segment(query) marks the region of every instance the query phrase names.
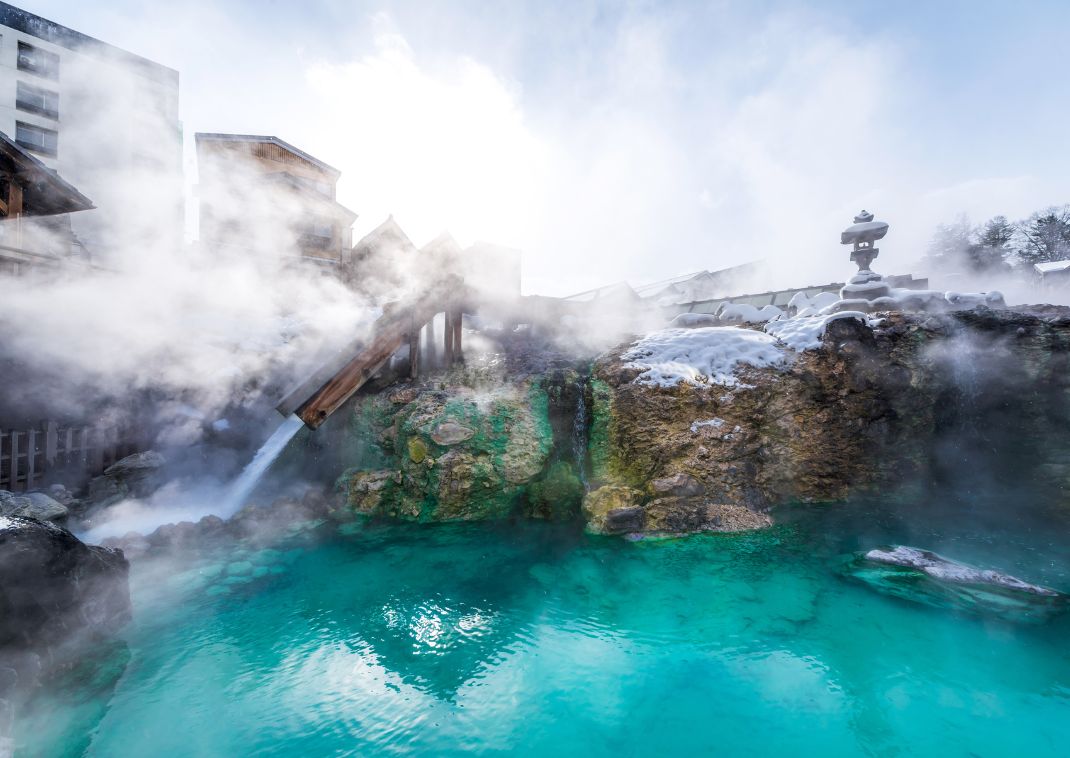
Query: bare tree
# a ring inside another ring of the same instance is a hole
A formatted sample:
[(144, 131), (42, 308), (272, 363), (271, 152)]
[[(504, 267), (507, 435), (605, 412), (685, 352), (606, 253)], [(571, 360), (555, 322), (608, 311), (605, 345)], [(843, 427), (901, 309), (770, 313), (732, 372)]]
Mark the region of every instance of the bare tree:
[(1022, 238), (1022, 243), (1017, 252), (1019, 259), (1028, 264), (1051, 261), (1070, 259), (1070, 206), (1065, 205), (1060, 207), (1052, 207), (1042, 212), (1035, 213), (1028, 219), (1019, 223), (1018, 230)]

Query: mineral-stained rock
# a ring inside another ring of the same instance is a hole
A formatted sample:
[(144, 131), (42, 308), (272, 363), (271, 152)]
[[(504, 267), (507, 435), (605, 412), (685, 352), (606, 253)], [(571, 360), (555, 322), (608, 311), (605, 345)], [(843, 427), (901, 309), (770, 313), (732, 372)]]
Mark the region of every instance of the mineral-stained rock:
[[(607, 521), (609, 513), (615, 511), (625, 511), (630, 512), (638, 506), (642, 498), (642, 493), (638, 490), (630, 487), (618, 485), (605, 485), (586, 494), (582, 504), (582, 511), (589, 531), (597, 533), (613, 533)], [(625, 520), (623, 514), (616, 517), (615, 524)]]
[[(771, 506), (837, 500), (891, 489), (912, 482), (946, 482), (962, 475), (962, 451), (947, 455), (948, 439), (971, 446), (971, 476), (1029, 476), (1058, 492), (1070, 492), (1070, 443), (1065, 443), (1065, 419), (1070, 418), (1070, 309), (1050, 307), (1019, 312), (981, 308), (930, 314), (882, 313), (875, 320), (845, 319), (829, 323), (819, 348), (796, 353), (784, 365), (773, 368), (739, 368), (736, 387), (706, 384), (665, 387), (635, 384), (635, 373), (620, 356), (628, 346), (611, 351), (596, 363), (591, 383), (591, 484), (627, 487), (646, 494), (633, 504), (646, 506), (644, 530), (675, 530), (706, 522), (702, 502), (718, 504), (708, 515), (710, 523), (758, 525)], [(605, 531), (605, 508), (586, 508), (589, 531)], [(674, 497), (672, 509), (662, 502), (651, 511), (652, 503)]]
[(470, 439), (476, 432), (469, 427), (447, 420), (436, 425), (430, 434), (431, 439), (438, 445), (447, 446), (451, 446)]
[(358, 403), (353, 413), (366, 421), (360, 428), (384, 444), (389, 429), (390, 445), (379, 444), (338, 481), (352, 512), (364, 516), (379, 516), (422, 521), (447, 521), (503, 518), (522, 502), (526, 486), (546, 469), (551, 447), (551, 432), (546, 418), (546, 395), (530, 383), (520, 382), (499, 387), (490, 395), (461, 387), (417, 393), (409, 403), (385, 408), (373, 398)]
[(655, 496), (695, 497), (704, 494), (703, 484), (689, 474), (683, 473), (676, 473), (669, 476), (653, 480), (650, 487)]
[(712, 502), (702, 497), (667, 497), (654, 500), (645, 506), (644, 532), (685, 533), (703, 531), (731, 532), (758, 529), (769, 526), (772, 522), (768, 515), (756, 512), (739, 505)]

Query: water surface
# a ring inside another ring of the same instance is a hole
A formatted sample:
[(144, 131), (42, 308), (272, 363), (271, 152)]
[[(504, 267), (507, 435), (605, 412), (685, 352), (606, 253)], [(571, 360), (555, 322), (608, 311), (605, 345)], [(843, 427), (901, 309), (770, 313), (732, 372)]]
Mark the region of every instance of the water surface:
[(1065, 617), (1043, 624), (1023, 624), (956, 614), (887, 597), (839, 576), (837, 556), (884, 542), (907, 542), (1064, 590), (1070, 589), (1070, 551), (1060, 515), (1013, 516), (1008, 503), (960, 504), (941, 509), (855, 503), (785, 510), (780, 525), (763, 533), (638, 542), (582, 536), (575, 527), (535, 523), (367, 528), (348, 535), (327, 526), (266, 549), (236, 548), (182, 565), (134, 564), (135, 621), (103, 672), (77, 674), (39, 699), (17, 724), (20, 752), (29, 755), (155, 756), (497, 754), (541, 756), (720, 755), (1065, 755), (1070, 744), (1070, 628)]

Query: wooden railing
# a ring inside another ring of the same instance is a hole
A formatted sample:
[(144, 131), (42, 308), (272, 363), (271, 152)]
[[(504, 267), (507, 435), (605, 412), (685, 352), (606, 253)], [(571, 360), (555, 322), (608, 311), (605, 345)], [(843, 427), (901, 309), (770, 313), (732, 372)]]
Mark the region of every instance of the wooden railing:
[(44, 422), (40, 427), (18, 430), (0, 429), (0, 490), (23, 491), (58, 481), (70, 484), (76, 484), (98, 474), (118, 460), (137, 451), (139, 445), (122, 439), (115, 431), (95, 429), (87, 426), (73, 426), (61, 427), (54, 422)]

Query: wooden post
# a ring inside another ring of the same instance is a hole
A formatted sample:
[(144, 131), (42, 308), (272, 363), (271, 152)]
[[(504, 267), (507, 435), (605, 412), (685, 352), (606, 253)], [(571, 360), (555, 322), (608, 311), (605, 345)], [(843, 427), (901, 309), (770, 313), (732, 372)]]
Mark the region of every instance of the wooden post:
[(414, 325), (409, 334), (409, 356), (410, 364), (409, 371), (410, 379), (417, 380), (419, 376), (420, 348), (421, 327)]
[(73, 427), (67, 427), (65, 434), (64, 459), (63, 464), (67, 467), (74, 462), (73, 455), (73, 449), (74, 445), (73, 441), (74, 437), (74, 431)]
[(36, 471), (36, 464), (37, 430), (30, 428), (27, 433), (27, 460), (26, 489), (29, 490), (33, 488)]
[(453, 338), (453, 362), (456, 364), (463, 362), (462, 333), (463, 315), (461, 311), (456, 311), (453, 316), (453, 327), (454, 331)]
[(18, 438), (19, 432), (13, 430), (10, 433), (10, 450), (9, 485), (11, 491), (17, 491), (19, 466), (18, 463), (18, 447), (19, 449)]
[(435, 367), (437, 358), (437, 347), (435, 343), (435, 337), (434, 314), (427, 323), (425, 331), (425, 360), (426, 366), (433, 369)]
[(83, 458), (90, 469), (89, 473), (93, 476), (99, 475), (104, 470), (104, 457), (105, 453), (104, 449), (105, 441), (99, 430), (95, 430), (91, 433), (90, 428), (86, 427), (82, 429), (83, 451), (84, 449)]
[(453, 366), (454, 358), (454, 338), (453, 315), (451, 311), (447, 309), (444, 314), (445, 323), (444, 326), (444, 364), (447, 369)]
[(44, 462), (46, 467), (50, 468), (54, 466), (56, 461), (58, 444), (58, 427), (55, 421), (48, 421), (44, 423), (45, 439)]

